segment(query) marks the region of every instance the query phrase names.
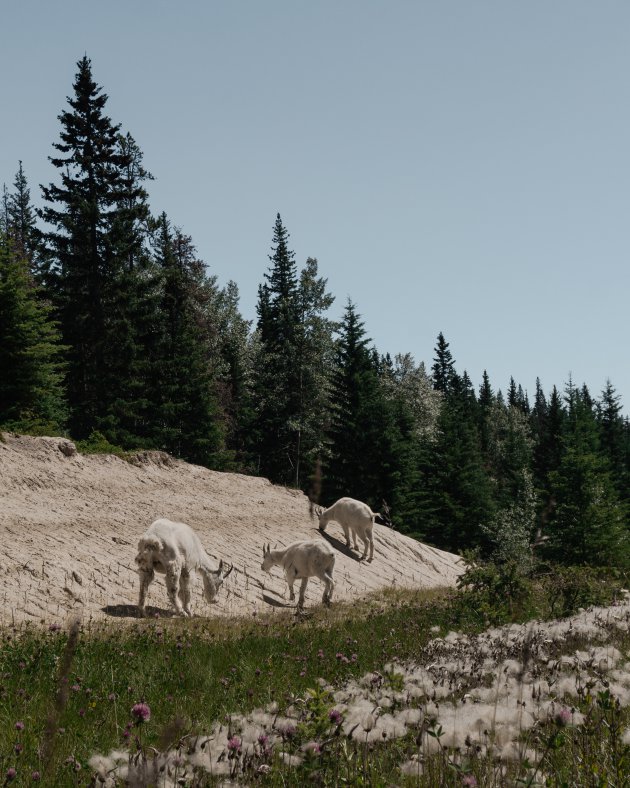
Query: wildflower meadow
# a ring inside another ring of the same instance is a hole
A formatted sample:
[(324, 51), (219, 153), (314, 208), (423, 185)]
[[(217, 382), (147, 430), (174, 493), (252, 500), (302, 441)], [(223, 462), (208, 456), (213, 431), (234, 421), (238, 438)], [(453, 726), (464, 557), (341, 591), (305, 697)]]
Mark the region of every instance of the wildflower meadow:
[(219, 618), (133, 620), (12, 627), (3, 631), (0, 655), (0, 766), (5, 784), (136, 786), (297, 785), (307, 782), (323, 785), (627, 785), (630, 768), (630, 672), (629, 649), (630, 598), (613, 583), (597, 585), (600, 604), (577, 609), (560, 620), (547, 617), (555, 600), (545, 592), (533, 597), (516, 622), (512, 605), (496, 605), (497, 623), (491, 627), (477, 589), (463, 588), (456, 592), (390, 592), (300, 616), (283, 613), (228, 621)]

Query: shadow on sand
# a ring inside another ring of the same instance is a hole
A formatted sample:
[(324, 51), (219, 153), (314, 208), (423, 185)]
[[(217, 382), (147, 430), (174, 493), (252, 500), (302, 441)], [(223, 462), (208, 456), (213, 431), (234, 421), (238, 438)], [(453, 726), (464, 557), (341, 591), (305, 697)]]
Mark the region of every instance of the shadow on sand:
[(346, 544), (335, 537), (326, 532), (318, 531), (321, 537), (323, 537), (333, 548), (359, 563), (361, 557), (345, 545)]
[(262, 599), (269, 605), (278, 608), (286, 608), (284, 609), (294, 608), (296, 603), (294, 602), (290, 602), (288, 603), (278, 599), (270, 596), (263, 592)]
[[(124, 618), (122, 617), (141, 618), (137, 605), (131, 604), (120, 604), (116, 605), (109, 605), (101, 608), (102, 612), (110, 616)], [(157, 607), (147, 606), (145, 609), (145, 618), (154, 618), (173, 617), (174, 613), (169, 610)]]

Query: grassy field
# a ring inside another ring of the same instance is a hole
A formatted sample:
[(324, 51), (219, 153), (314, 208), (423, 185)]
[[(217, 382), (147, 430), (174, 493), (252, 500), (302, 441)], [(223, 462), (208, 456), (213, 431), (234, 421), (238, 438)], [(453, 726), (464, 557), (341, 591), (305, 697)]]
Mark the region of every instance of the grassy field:
[[(619, 597), (618, 584), (567, 577), (516, 588), (505, 579), (486, 576), (467, 592), (390, 592), (327, 610), (318, 607), (299, 618), (287, 612), (244, 620), (194, 619), (117, 620), (105, 623), (84, 622), (71, 627), (4, 629), (0, 654), (0, 776), (14, 785), (209, 785), (222, 783), (274, 785), (509, 785), (630, 785), (625, 691), (630, 609)], [(560, 600), (565, 616), (585, 602), (610, 603), (619, 598), (612, 615), (601, 608), (565, 624), (549, 623), (546, 629), (498, 625), (556, 614)], [(507, 581), (510, 590), (498, 598), (496, 583)]]

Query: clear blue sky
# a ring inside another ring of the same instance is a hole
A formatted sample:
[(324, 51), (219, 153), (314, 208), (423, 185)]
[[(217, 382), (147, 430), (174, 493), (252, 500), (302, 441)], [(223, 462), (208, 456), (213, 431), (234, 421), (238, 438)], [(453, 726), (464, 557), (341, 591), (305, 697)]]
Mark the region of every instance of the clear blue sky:
[(409, 352), (430, 366), (438, 332), (443, 331), (461, 373), (466, 369), (477, 388), (485, 368), (495, 389), (506, 391), (511, 376), (533, 395), (537, 375), (546, 392), (572, 378), (598, 396), (609, 377), (630, 413), (630, 5), (627, 0), (441, 1), (415, 0), (171, 0), (58, 0), (50, 2), (0, 0), (3, 40), (0, 48), (1, 100), (0, 182), (11, 184), (21, 158), (37, 205), (40, 200), (38, 185), (57, 178), (49, 160), (79, 59), (87, 52), (95, 78), (109, 96), (108, 114), (134, 136), (156, 181), (150, 184), (151, 205), (192, 236), (200, 255), (222, 286), (232, 279), (240, 286), (242, 314), (253, 320), (258, 286), (267, 268), (275, 214), (281, 212), (300, 266), (313, 255), (337, 299), (331, 315), (339, 318), (348, 297), (354, 301), (379, 352)]

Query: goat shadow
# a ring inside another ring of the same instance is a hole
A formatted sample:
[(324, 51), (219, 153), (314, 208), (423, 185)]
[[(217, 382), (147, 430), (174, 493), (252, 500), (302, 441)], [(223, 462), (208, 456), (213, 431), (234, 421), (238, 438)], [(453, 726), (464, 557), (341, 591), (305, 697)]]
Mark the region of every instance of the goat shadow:
[(296, 604), (295, 602), (290, 602), (288, 603), (276, 598), (272, 597), (267, 594), (263, 592), (262, 597), (263, 601), (269, 605), (278, 608), (294, 608)]
[[(119, 604), (115, 605), (108, 605), (100, 609), (109, 616), (124, 618), (124, 617), (141, 618), (140, 612), (137, 605), (133, 604)], [(145, 607), (145, 614), (144, 618), (153, 618), (174, 617), (174, 612), (170, 610), (152, 606)]]
[(318, 530), (318, 532), (332, 547), (355, 561), (360, 562), (360, 555), (355, 554), (346, 544), (335, 537), (326, 532), (323, 532)]

